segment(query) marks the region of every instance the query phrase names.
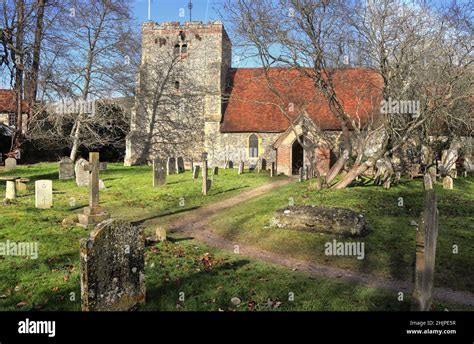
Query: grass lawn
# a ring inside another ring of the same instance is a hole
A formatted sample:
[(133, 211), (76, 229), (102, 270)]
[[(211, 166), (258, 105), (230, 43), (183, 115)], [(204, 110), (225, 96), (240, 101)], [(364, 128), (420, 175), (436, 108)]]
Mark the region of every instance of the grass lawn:
[[(409, 299), (407, 295), (404, 302), (398, 302), (394, 293), (341, 283), (333, 280), (310, 277), (306, 274), (251, 260), (204, 246), (192, 240), (175, 239), (146, 249), (146, 265), (147, 303), (141, 309), (148, 310), (389, 310), (409, 310)], [(70, 222), (87, 202), (87, 188), (77, 188), (74, 181), (58, 181), (57, 176), (57, 164), (43, 164), (20, 166), (14, 174), (32, 179), (29, 192), (21, 193), (13, 205), (0, 206), (0, 241), (39, 242), (39, 259), (22, 257), (0, 256), (0, 310), (80, 310), (79, 239), (88, 236), (87, 231)], [(119, 164), (109, 164), (108, 170), (100, 174), (108, 189), (101, 191), (101, 203), (115, 217), (138, 222), (142, 220), (176, 213), (221, 200), (270, 181), (268, 174), (248, 173), (237, 177), (237, 170), (220, 170), (208, 197), (200, 196), (200, 181), (192, 181), (190, 172), (169, 176), (167, 186), (160, 188), (151, 188), (151, 166), (125, 168)], [(53, 179), (54, 207), (48, 210), (35, 209), (33, 189), (36, 179)], [(458, 305), (436, 304), (434, 309), (469, 309)], [(228, 218), (226, 224), (238, 227), (238, 220), (244, 220), (243, 214), (238, 214), (238, 218)], [(286, 188), (286, 192), (303, 190), (303, 184)], [(234, 305), (229, 301), (233, 297), (239, 297), (243, 302), (239, 305)], [(259, 206), (245, 215), (250, 216), (263, 208)], [(288, 198), (276, 192), (269, 197)], [(0, 188), (0, 194), (4, 194), (5, 186), (3, 182)], [(242, 232), (249, 223), (247, 219), (243, 223)], [(272, 234), (268, 240), (272, 242), (276, 239)], [(181, 291), (186, 301), (180, 301)], [(295, 301), (288, 301), (292, 294)]]
[[(423, 203), (423, 189), (421, 179), (411, 181), (406, 180), (400, 185), (385, 191), (382, 187), (366, 186), (358, 186), (336, 191), (308, 191), (308, 182), (289, 185), (221, 213), (211, 220), (217, 233), (229, 239), (259, 247), (263, 249), (284, 255), (328, 265), (388, 277), (412, 281), (415, 261), (415, 243), (416, 227), (410, 225), (410, 219), (418, 222)], [(440, 182), (435, 185), (438, 197), (439, 221), (439, 231), (436, 262), (435, 285), (474, 292), (474, 203), (474, 179), (459, 178), (454, 181), (454, 190), (443, 190)], [(296, 204), (334, 206), (347, 208), (363, 213), (370, 228), (370, 233), (362, 238), (337, 238), (333, 235), (292, 231), (268, 227), (275, 210), (286, 207), (291, 200)], [(355, 257), (326, 256), (324, 252), (324, 244), (334, 239), (341, 241), (361, 241), (365, 243), (365, 259), (359, 260)], [(458, 254), (453, 253), (453, 244), (459, 245)], [(399, 206), (400, 196), (403, 201), (403, 206)]]

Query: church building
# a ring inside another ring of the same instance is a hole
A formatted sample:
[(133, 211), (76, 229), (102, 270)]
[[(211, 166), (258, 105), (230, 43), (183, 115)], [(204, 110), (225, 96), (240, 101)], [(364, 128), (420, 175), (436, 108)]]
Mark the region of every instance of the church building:
[[(308, 165), (313, 161), (321, 174), (325, 174), (340, 154), (341, 127), (338, 121), (329, 108), (327, 100), (315, 87), (312, 79), (302, 74), (300, 70), (285, 68), (236, 68), (232, 66), (232, 44), (222, 22), (201, 23), (192, 21), (182, 24), (175, 22), (156, 23), (147, 21), (142, 27), (142, 67), (163, 79), (168, 78), (168, 93), (182, 94), (182, 107), (189, 117), (174, 116), (171, 98), (167, 98), (167, 104), (151, 105), (142, 99), (137, 99), (126, 150), (125, 165), (132, 165), (145, 162), (152, 159), (182, 156), (185, 160), (199, 162), (202, 152), (208, 153), (209, 166), (224, 166), (232, 162), (234, 166), (243, 161), (246, 167), (254, 168), (261, 159), (265, 159), (267, 166), (275, 161), (278, 173), (289, 175), (297, 173), (298, 169)], [(375, 72), (367, 68), (348, 67), (332, 70), (332, 80), (338, 97), (355, 124), (362, 126), (373, 117), (380, 105), (380, 80)], [(174, 142), (167, 134), (173, 131), (185, 130), (187, 123), (194, 123), (193, 136), (190, 132)], [(168, 57), (173, 64), (177, 59), (176, 67), (180, 73), (157, 72), (157, 68), (166, 68), (163, 63)], [(313, 160), (308, 159), (307, 150), (302, 147), (303, 140), (310, 140), (314, 149)], [(149, 87), (152, 82), (142, 76), (138, 88)], [(186, 92), (200, 95), (196, 98), (183, 96)], [(166, 125), (160, 123), (160, 116), (169, 118)], [(157, 118), (155, 122), (149, 120), (153, 113)], [(194, 91), (186, 90), (191, 84)], [(156, 111), (161, 107), (165, 111)]]

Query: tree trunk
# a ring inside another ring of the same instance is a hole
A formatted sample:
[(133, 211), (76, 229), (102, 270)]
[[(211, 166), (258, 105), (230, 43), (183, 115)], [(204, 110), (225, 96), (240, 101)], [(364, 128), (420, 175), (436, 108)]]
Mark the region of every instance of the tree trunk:
[(15, 83), (16, 105), (16, 130), (12, 144), (13, 148), (18, 148), (21, 146), (22, 136), (22, 126), (23, 128), (22, 119), (23, 81), (23, 47), (24, 25), (24, 12), (25, 8), (24, 4), (24, 0), (17, 0), (16, 4), (18, 13), (17, 16), (17, 29), (15, 49)]
[(43, 32), (43, 26), (45, 6), (46, 0), (37, 0), (37, 18), (35, 33), (35, 39), (33, 49), (32, 67), (30, 72), (27, 78), (26, 92), (25, 97), (29, 107), (28, 118), (27, 124), (30, 122), (34, 104), (35, 104), (37, 95), (38, 82), (38, 78), (40, 62), (40, 57), (41, 47)]

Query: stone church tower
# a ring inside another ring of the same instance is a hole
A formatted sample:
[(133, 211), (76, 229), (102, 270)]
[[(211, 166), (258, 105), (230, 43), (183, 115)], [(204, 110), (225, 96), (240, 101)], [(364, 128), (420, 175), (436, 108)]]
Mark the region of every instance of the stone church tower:
[(183, 24), (176, 22), (157, 23), (147, 22), (142, 25), (142, 45), (141, 68), (137, 89), (137, 96), (135, 110), (132, 116), (131, 131), (127, 139), (125, 165), (132, 165), (145, 162), (156, 157), (166, 158), (176, 156), (198, 160), (214, 134), (218, 135), (223, 112), (222, 99), (228, 80), (228, 75), (231, 65), (231, 42), (221, 22), (210, 22), (206, 24), (199, 22), (187, 22)]

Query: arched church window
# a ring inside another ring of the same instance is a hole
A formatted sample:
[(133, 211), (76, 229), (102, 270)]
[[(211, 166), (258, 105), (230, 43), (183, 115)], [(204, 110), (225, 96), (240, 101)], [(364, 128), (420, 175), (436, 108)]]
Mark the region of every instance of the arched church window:
[(259, 143), (258, 136), (254, 134), (251, 134), (249, 138), (249, 155), (251, 158), (255, 158), (258, 157), (258, 149)]

